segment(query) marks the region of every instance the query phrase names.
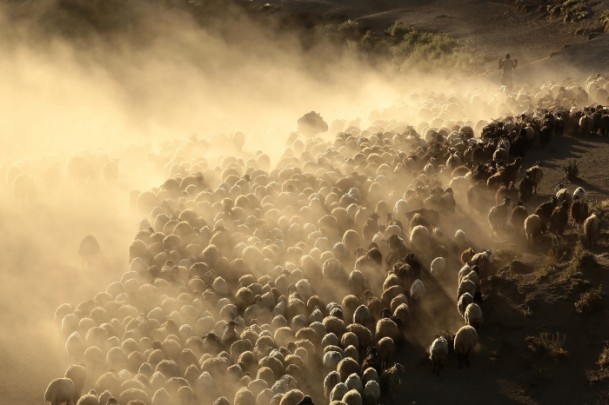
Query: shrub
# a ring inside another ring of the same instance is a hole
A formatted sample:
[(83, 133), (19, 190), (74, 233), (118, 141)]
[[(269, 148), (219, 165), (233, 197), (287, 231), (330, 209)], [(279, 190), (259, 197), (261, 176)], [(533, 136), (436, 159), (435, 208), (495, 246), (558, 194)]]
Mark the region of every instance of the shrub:
[(554, 333), (543, 332), (536, 336), (530, 336), (524, 339), (528, 346), (528, 348), (534, 353), (547, 354), (553, 357), (562, 357), (568, 354), (567, 350), (563, 347), (566, 339), (566, 335), (562, 335), (558, 332)]
[(574, 22), (583, 20), (589, 18), (591, 15), (591, 11), (582, 0), (568, 0), (564, 1), (556, 1), (553, 3), (546, 6), (547, 13), (552, 17), (561, 17), (566, 22)]
[(565, 174), (565, 178), (571, 181), (578, 179), (579, 173), (579, 165), (576, 159), (569, 159), (562, 167)]
[(604, 348), (603, 349), (599, 356), (599, 358), (597, 361), (598, 367), (599, 365), (600, 370), (605, 370), (609, 364), (609, 342), (605, 342)]
[(597, 288), (593, 289), (582, 294), (579, 299), (575, 303), (575, 310), (580, 314), (587, 314), (598, 310), (601, 305), (603, 297), (602, 286), (601, 284)]

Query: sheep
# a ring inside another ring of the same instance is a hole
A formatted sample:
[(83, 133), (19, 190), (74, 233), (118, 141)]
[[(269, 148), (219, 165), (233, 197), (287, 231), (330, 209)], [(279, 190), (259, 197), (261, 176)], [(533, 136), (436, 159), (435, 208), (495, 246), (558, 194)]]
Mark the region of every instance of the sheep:
[(95, 391), (91, 390), (89, 393), (80, 397), (77, 402), (76, 405), (100, 405), (100, 402)]
[(473, 257), (476, 253), (472, 248), (468, 248), (464, 250), (463, 250), (460, 256), (460, 260), (461, 264), (466, 265), (470, 262)]
[(44, 395), (44, 401), (49, 402), (53, 405), (59, 405), (63, 403), (71, 404), (74, 402), (76, 394), (74, 382), (68, 378), (57, 378), (49, 383)]
[(342, 402), (343, 402), (347, 405), (362, 405), (363, 401), (361, 395), (359, 391), (354, 389), (350, 389), (347, 393), (346, 392), (342, 398)]
[(346, 384), (348, 389), (354, 389), (360, 392), (363, 390), (363, 385), (361, 379), (358, 374), (352, 373), (354, 374), (349, 375), (345, 381), (345, 385)]
[(464, 279), (459, 285), (458, 288), (457, 295), (457, 299), (459, 299), (462, 295), (466, 294), (470, 294), (474, 298), (477, 292), (477, 289), (473, 281)]
[(335, 351), (327, 351), (323, 356), (322, 362), (325, 369), (328, 370), (335, 370), (337, 366), (340, 362), (342, 360), (342, 356), (339, 352)]
[(528, 215), (528, 211), (525, 205), (519, 200), (514, 206), (510, 215), (509, 222), (513, 229), (517, 234), (521, 234), (521, 232), (524, 232), (524, 223)]
[(353, 317), (352, 319), (353, 323), (359, 324), (365, 326), (369, 326), (373, 322), (373, 318), (368, 307), (365, 305), (359, 305), (353, 313)]
[(394, 342), (400, 340), (401, 334), (398, 325), (392, 320), (388, 318), (382, 318), (376, 323), (375, 332), (375, 338), (378, 343), (382, 338), (387, 337), (391, 338)]
[(467, 292), (465, 292), (458, 298), (458, 302), (457, 306), (459, 314), (463, 317), (465, 316), (465, 311), (468, 305), (474, 302), (474, 296)]
[(439, 376), (440, 370), (443, 366), (443, 364), (446, 359), (448, 355), (448, 342), (442, 335), (434, 340), (428, 349), (429, 358), (432, 362), (433, 365), (432, 370), (432, 374)]
[[(233, 402), (234, 405), (254, 405), (256, 400), (254, 395), (249, 389), (242, 387), (240, 388), (239, 388), (235, 394)], [(285, 402), (288, 403), (292, 403), (290, 402)]]
[[(471, 258), (470, 262), (473, 266), (472, 269), (476, 271), (480, 276), (484, 278), (488, 276), (488, 275), (491, 270), (491, 265), (493, 261), (493, 255), (492, 251), (488, 250), (484, 250), (477, 253)], [(477, 268), (474, 266), (478, 266)], [(475, 270), (478, 269), (478, 271)]]
[(30, 204), (35, 202), (38, 197), (39, 192), (33, 177), (28, 174), (22, 173), (17, 176), (14, 181), (13, 186), (13, 196), (17, 203), (26, 204)]
[(348, 391), (349, 391), (345, 383), (340, 382), (335, 385), (330, 394), (329, 399), (331, 401), (341, 400)]
[(442, 280), (446, 277), (447, 265), (446, 259), (443, 257), (437, 257), (431, 262), (430, 267), (430, 271), (433, 276), (438, 280)]
[(535, 243), (537, 239), (541, 236), (544, 227), (540, 216), (536, 214), (532, 214), (527, 217), (524, 222), (524, 229), (527, 240), (530, 244)]
[(369, 328), (363, 325), (353, 323), (347, 326), (347, 331), (352, 333), (356, 336), (359, 343), (359, 349), (364, 350), (372, 344), (372, 334)]
[(576, 225), (578, 229), (582, 229), (581, 228), (584, 222), (589, 215), (588, 204), (584, 200), (574, 196), (574, 200), (570, 208), (570, 215), (572, 219), (574, 224)]
[(558, 203), (558, 199), (556, 196), (552, 196), (550, 200), (539, 205), (533, 214), (538, 215), (541, 221), (542, 231), (545, 232), (548, 223), (551, 215), (554, 209)]
[(533, 193), (537, 195), (539, 186), (540, 185), (544, 175), (543, 170), (541, 167), (539, 162), (537, 163), (531, 167), (526, 170), (525, 174), (532, 179), (534, 187), (533, 189)]
[(339, 363), (337, 367), (337, 371), (339, 374), (341, 381), (345, 381), (348, 376), (354, 373), (360, 373), (360, 367), (358, 362), (351, 358), (343, 358)]
[(392, 365), (394, 361), (395, 351), (396, 351), (395, 346), (394, 339), (388, 337), (384, 337), (378, 341), (378, 352), (382, 369), (386, 369)]
[(596, 213), (593, 213), (584, 221), (583, 228), (584, 241), (588, 247), (594, 247), (596, 244), (600, 235), (600, 231), (601, 223), (600, 219)]
[(399, 363), (395, 363), (391, 368), (384, 370), (381, 376), (381, 393), (388, 398), (393, 398), (395, 394), (398, 390), (402, 382), (402, 379), (405, 374), (405, 370), (404, 366)]
[(477, 331), (481, 325), (483, 320), (483, 316), (482, 311), (479, 305), (475, 303), (469, 303), (466, 308), (463, 316), (465, 321), (467, 325), (473, 326)]
[(87, 369), (80, 365), (71, 365), (66, 371), (64, 375), (65, 378), (68, 378), (73, 381), (74, 385), (75, 391), (76, 396), (80, 396), (81, 393), (87, 379)]
[(527, 173), (524, 178), (520, 181), (519, 186), (519, 199), (523, 202), (529, 202), (532, 197), (535, 188), (535, 184), (531, 176)]
[(378, 381), (374, 380), (368, 380), (365, 385), (362, 396), (366, 404), (373, 405), (378, 405), (381, 397), (381, 390)]
[(328, 373), (324, 379), (323, 383), (324, 397), (327, 399), (329, 399), (332, 391), (337, 384), (341, 382), (340, 374), (336, 371), (331, 371), (333, 372)]
[(469, 325), (463, 325), (457, 332), (454, 338), (454, 350), (458, 356), (459, 368), (461, 368), (464, 363), (468, 367), (470, 366), (469, 359), (470, 353), (474, 350), (478, 343), (478, 335), (475, 328)]
[(505, 228), (507, 221), (509, 205), (510, 201), (510, 197), (505, 197), (502, 204), (492, 207), (488, 214), (488, 220), (491, 230), (491, 235), (497, 234), (501, 231), (505, 230)]
[(569, 210), (570, 204), (566, 200), (561, 203), (560, 207), (556, 207), (552, 213), (550, 217), (550, 225), (549, 230), (557, 236), (562, 236), (566, 227), (568, 223), (569, 214)]
[(587, 199), (587, 194), (584, 188), (580, 187), (577, 187), (573, 193), (573, 199), (578, 199), (585, 202)]
[(87, 269), (93, 264), (95, 260), (99, 255), (101, 251), (100, 245), (96, 238), (92, 235), (87, 235), (81, 241), (78, 253), (81, 258), (82, 262)]
[(430, 237), (430, 233), (428, 228), (421, 225), (416, 225), (412, 230), (410, 234), (410, 241), (411, 245), (415, 251), (422, 251), (428, 244)]
[(572, 197), (568, 189), (563, 187), (559, 189), (556, 193), (556, 198), (558, 203), (562, 203), (564, 201), (568, 202), (569, 206), (570, 205), (572, 201)]

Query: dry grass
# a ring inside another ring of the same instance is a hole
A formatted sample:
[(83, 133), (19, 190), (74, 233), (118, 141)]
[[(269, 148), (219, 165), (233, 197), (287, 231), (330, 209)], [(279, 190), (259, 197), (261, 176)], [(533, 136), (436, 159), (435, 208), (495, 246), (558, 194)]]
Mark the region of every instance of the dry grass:
[(582, 315), (592, 313), (599, 309), (602, 303), (603, 296), (602, 285), (599, 285), (598, 287), (591, 290), (583, 293), (574, 305), (576, 312)]
[(569, 0), (563, 1), (559, 0), (547, 5), (546, 8), (547, 13), (552, 17), (560, 17), (565, 22), (575, 22), (587, 19), (591, 16), (592, 12), (584, 0)]
[(601, 370), (606, 370), (609, 365), (609, 342), (605, 342), (605, 344), (597, 361), (597, 364)]
[(606, 384), (606, 382), (609, 378), (609, 342), (606, 341), (602, 350), (596, 362), (598, 369), (591, 369), (586, 372), (588, 380), (592, 383), (601, 383)]
[(570, 181), (574, 181), (578, 179), (580, 171), (579, 164), (576, 159), (568, 159), (562, 166), (563, 171), (565, 175), (565, 179)]
[(529, 350), (537, 354), (546, 354), (554, 358), (558, 358), (566, 356), (568, 353), (564, 346), (566, 339), (566, 335), (562, 335), (558, 332), (555, 333), (543, 332), (538, 335), (526, 337), (525, 341)]

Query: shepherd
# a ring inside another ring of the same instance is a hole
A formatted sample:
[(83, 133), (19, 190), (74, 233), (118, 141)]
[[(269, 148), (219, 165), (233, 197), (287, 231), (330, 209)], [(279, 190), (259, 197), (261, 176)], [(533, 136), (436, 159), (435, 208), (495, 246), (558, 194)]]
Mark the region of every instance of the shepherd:
[(502, 72), (501, 80), (501, 84), (511, 88), (513, 82), (512, 77), (512, 72), (516, 69), (517, 65), (517, 59), (511, 59), (510, 53), (505, 52), (505, 58), (501, 58), (499, 61), (499, 68)]

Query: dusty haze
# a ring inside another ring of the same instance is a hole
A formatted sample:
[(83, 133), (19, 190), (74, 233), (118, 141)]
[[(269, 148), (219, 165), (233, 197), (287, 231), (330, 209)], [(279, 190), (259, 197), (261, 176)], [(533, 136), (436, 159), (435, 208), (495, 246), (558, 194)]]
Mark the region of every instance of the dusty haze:
[[(344, 50), (339, 58), (330, 44), (322, 44), (304, 53), (297, 39), (289, 36), (278, 39), (247, 21), (246, 17), (231, 15), (235, 30), (229, 35), (213, 26), (206, 31), (178, 11), (143, 11), (137, 26), (123, 37), (116, 35), (109, 40), (92, 37), (72, 41), (62, 36), (45, 35), (36, 27), (37, 17), (10, 24), (10, 15), (5, 13), (0, 19), (3, 28), (0, 95), (0, 164), (3, 168), (3, 186), (0, 200), (0, 235), (4, 256), (0, 264), (0, 301), (4, 307), (0, 337), (2, 367), (8, 375), (0, 376), (0, 404), (39, 404), (47, 382), (64, 372), (68, 360), (52, 316), (57, 305), (64, 302), (76, 303), (92, 296), (127, 269), (127, 250), (142, 218), (129, 207), (129, 190), (147, 190), (162, 183), (167, 173), (148, 157), (163, 149), (163, 143), (175, 138), (185, 140), (194, 135), (203, 140), (240, 131), (246, 134), (246, 150), (262, 150), (278, 158), (298, 117), (311, 110), (319, 111), (335, 132), (358, 119), (364, 129), (375, 118), (396, 119), (419, 125), (441, 115), (442, 120), (460, 120), (467, 117), (472, 123), (510, 112), (494, 82), (466, 81), (448, 74), (431, 77), (416, 72), (394, 72), (389, 66), (370, 69), (353, 54)], [(39, 193), (36, 201), (23, 205), (14, 201), (11, 181), (19, 173), (31, 174)], [(472, 109), (437, 112), (425, 106), (431, 92), (460, 96)], [(89, 233), (99, 240), (103, 255), (95, 265), (85, 269), (77, 253), (81, 239)], [(84, 155), (95, 158), (94, 177), (81, 182), (68, 172), (70, 158)], [(106, 162), (118, 160), (118, 179), (109, 181), (102, 173)], [(32, 17), (43, 11), (31, 10)]]

